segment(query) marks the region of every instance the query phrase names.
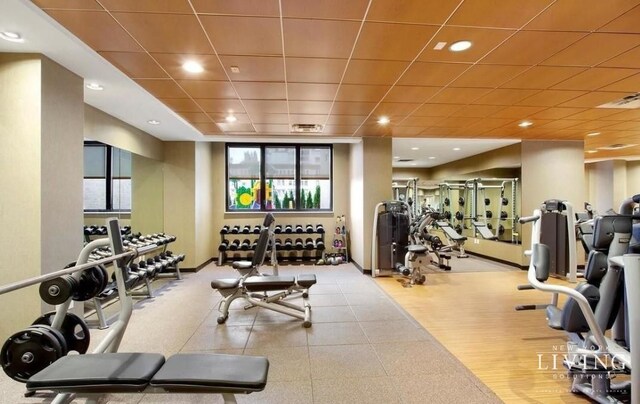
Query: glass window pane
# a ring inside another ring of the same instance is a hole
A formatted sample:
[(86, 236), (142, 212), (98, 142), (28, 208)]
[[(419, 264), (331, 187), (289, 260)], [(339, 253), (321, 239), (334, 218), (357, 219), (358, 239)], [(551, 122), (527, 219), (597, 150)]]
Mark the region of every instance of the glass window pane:
[(331, 192), (331, 147), (301, 147), (300, 171), (301, 175), (301, 209), (331, 209), (331, 203), (332, 199)]
[(106, 175), (106, 146), (84, 146), (84, 178), (104, 178)]
[(265, 147), (265, 154), (266, 192), (266, 203), (265, 208), (269, 210), (276, 209), (296, 209), (296, 180), (295, 176), (296, 166), (296, 151), (295, 147)]
[(115, 148), (112, 148), (112, 176), (115, 178), (131, 178), (131, 154), (130, 152)]
[(261, 163), (259, 147), (227, 147), (227, 154), (228, 161), (227, 174), (227, 180), (228, 198), (227, 205), (230, 210), (240, 209), (247, 210), (261, 210), (260, 195), (260, 165)]
[(84, 178), (84, 210), (102, 210), (106, 209), (106, 178)]
[(112, 196), (113, 201), (112, 204), (112, 210), (131, 210), (131, 179), (113, 179)]

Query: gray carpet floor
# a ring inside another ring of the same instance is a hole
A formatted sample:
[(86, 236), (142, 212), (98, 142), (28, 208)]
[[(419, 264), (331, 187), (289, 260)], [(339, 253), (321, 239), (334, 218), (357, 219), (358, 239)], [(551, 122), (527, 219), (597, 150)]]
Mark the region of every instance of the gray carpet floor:
[[(233, 303), (228, 321), (221, 326), (216, 323), (221, 295), (210, 288), (210, 281), (215, 278), (236, 278), (236, 272), (229, 267), (218, 267), (212, 264), (197, 273), (188, 273), (182, 281), (173, 281), (164, 285), (155, 298), (138, 302), (120, 350), (124, 352), (158, 352), (168, 356), (178, 352), (210, 352), (267, 356), (270, 362), (268, 383), (264, 392), (236, 396), (239, 403), (494, 403), (501, 402), (493, 393), (382, 291), (370, 277), (364, 276), (351, 264), (335, 266), (280, 266), (280, 274), (315, 273), (319, 282), (310, 289), (313, 327), (304, 329), (300, 320), (260, 308), (245, 310), (240, 299)], [(129, 394), (106, 396), (102, 401), (118, 403), (222, 403), (220, 395)], [(0, 379), (0, 403), (48, 403), (52, 397), (44, 395), (27, 399), (22, 396), (23, 386), (1, 374)], [(107, 331), (92, 330), (92, 347), (97, 344)], [(292, 296), (287, 300), (300, 304), (303, 298)]]

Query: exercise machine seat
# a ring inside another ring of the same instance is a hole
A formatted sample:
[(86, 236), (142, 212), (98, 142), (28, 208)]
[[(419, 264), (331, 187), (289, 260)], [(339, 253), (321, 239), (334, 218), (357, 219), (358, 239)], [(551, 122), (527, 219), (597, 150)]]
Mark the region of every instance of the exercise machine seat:
[(162, 354), (147, 353), (106, 353), (102, 354), (69, 355), (62, 357), (30, 378), (26, 384), (27, 391), (50, 390), (58, 392), (99, 393), (122, 392), (139, 392), (145, 389), (154, 375), (166, 361)]
[(251, 269), (253, 265), (252, 261), (249, 261), (243, 260), (241, 261), (235, 261), (232, 263), (232, 267), (235, 269)]
[(295, 285), (296, 281), (294, 276), (252, 276), (247, 278), (246, 278), (243, 284), (247, 291), (254, 292), (262, 292), (280, 290), (285, 290)]
[[(587, 321), (578, 303), (574, 298), (569, 298), (562, 309), (561, 328), (563, 330), (570, 333), (581, 333), (588, 332), (590, 329)], [(583, 295), (588, 301), (591, 307), (594, 312), (600, 299), (600, 294), (599, 290), (596, 286), (586, 283), (581, 283), (576, 289), (576, 291)], [(616, 315), (612, 315), (611, 321), (607, 328), (610, 328)]]
[(239, 278), (237, 279), (218, 279), (211, 281), (211, 287), (214, 289), (231, 289), (236, 288), (239, 286), (241, 279)]
[(416, 254), (423, 254), (427, 252), (427, 247), (423, 245), (419, 245), (418, 244), (414, 245), (409, 245), (408, 248), (408, 252)]
[(166, 362), (152, 378), (150, 385), (154, 387), (159, 387), (169, 392), (194, 392), (203, 391), (214, 393), (254, 392), (263, 390), (266, 386), (269, 363), (266, 357), (213, 354), (177, 354), (168, 358)]
[(297, 284), (302, 287), (307, 289), (313, 285), (317, 282), (315, 274), (301, 274), (297, 276)]

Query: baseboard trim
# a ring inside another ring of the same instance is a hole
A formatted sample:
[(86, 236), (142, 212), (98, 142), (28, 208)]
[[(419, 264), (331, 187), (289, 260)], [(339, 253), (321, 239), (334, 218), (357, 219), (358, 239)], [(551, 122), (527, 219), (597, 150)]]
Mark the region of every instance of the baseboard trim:
[(371, 275), (371, 273), (372, 273), (370, 269), (363, 269), (357, 262), (352, 260), (353, 265), (362, 273), (366, 275)]
[(203, 263), (198, 266), (194, 268), (182, 268), (181, 266), (180, 271), (183, 272), (196, 272), (200, 271), (200, 270), (216, 260), (217, 259), (216, 257), (212, 257)]
[[(528, 265), (522, 265), (514, 263), (513, 262), (501, 259), (486, 255), (480, 254), (476, 252), (465, 251), (466, 254), (479, 257), (485, 259), (495, 262), (510, 266), (521, 269), (522, 270), (526, 270), (528, 269)], [(452, 253), (452, 258), (453, 260), (454, 256)]]

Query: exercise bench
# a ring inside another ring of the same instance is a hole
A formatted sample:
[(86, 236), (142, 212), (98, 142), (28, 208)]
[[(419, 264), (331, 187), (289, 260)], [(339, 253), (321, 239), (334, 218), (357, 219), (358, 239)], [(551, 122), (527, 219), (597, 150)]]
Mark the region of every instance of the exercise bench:
[(449, 240), (455, 243), (455, 245), (459, 251), (457, 258), (466, 258), (469, 256), (465, 252), (464, 248), (464, 244), (467, 239), (467, 237), (461, 235), (454, 230), (448, 222), (444, 221), (437, 221), (436, 223), (438, 226), (444, 233)]
[(494, 235), (484, 222), (473, 221), (472, 223), (474, 227), (480, 234), (483, 239), (488, 240), (498, 240), (498, 238), (495, 234)]

